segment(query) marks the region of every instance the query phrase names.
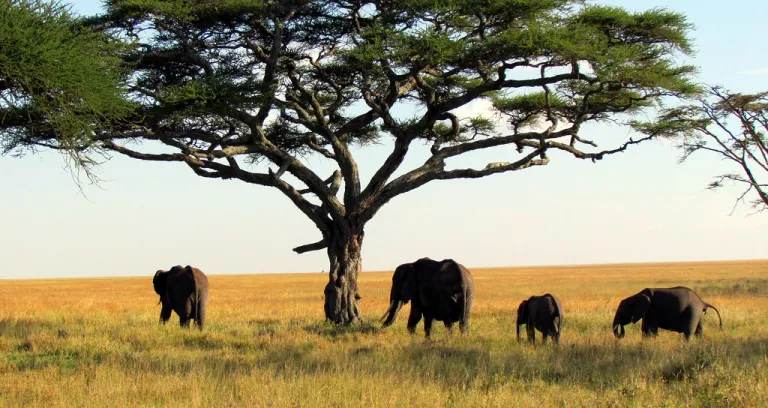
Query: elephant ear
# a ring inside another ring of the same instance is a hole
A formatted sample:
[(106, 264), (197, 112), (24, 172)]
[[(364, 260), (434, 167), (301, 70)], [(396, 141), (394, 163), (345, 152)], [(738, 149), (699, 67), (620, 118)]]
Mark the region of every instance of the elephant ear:
[(158, 270), (154, 276), (153, 280), (153, 284), (155, 292), (162, 297), (166, 294), (168, 271)]
[(401, 274), (401, 294), (403, 302), (407, 302), (418, 295), (417, 278), (416, 268), (411, 264), (404, 264), (397, 268)]
[(520, 304), (517, 311), (517, 325), (519, 325), (526, 324), (528, 312), (527, 311), (527, 306), (528, 300), (523, 300)]
[(645, 315), (649, 309), (651, 303), (651, 299), (645, 294), (641, 293), (634, 296), (634, 301), (632, 305), (632, 323), (635, 323), (645, 316)]

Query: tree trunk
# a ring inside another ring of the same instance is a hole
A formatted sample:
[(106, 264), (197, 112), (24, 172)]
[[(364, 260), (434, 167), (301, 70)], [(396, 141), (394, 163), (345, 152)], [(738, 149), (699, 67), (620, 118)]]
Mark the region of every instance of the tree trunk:
[(360, 298), (357, 285), (358, 276), (362, 269), (361, 250), (363, 235), (362, 231), (346, 228), (342, 232), (337, 228), (329, 241), (328, 252), (330, 264), (329, 281), (324, 290), (325, 298), (325, 313), (327, 319), (337, 324), (347, 325), (362, 322), (362, 317), (359, 310), (358, 302)]

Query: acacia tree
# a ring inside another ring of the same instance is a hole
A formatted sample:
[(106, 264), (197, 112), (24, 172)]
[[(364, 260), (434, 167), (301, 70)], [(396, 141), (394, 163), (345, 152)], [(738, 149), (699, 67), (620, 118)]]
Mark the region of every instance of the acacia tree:
[(743, 186), (744, 190), (737, 199), (733, 209), (751, 193), (757, 196), (749, 203), (760, 212), (768, 208), (768, 92), (749, 94), (733, 93), (714, 86), (697, 103), (663, 110), (659, 115), (658, 123), (650, 123), (635, 127), (648, 135), (671, 137), (680, 141), (680, 147), (683, 152), (681, 163), (697, 152), (707, 152), (738, 167), (738, 173), (728, 173), (719, 175), (709, 184), (709, 189), (718, 189), (728, 182)]
[[(654, 104), (662, 98), (687, 96), (697, 90), (688, 79), (694, 68), (673, 63), (673, 54), (690, 52), (685, 17), (662, 9), (633, 13), (618, 8), (586, 6), (580, 0), (457, 0), (440, 2), (420, 0), (355, 1), (351, 0), (283, 1), (210, 0), (201, 1), (108, 0), (106, 13), (92, 23), (134, 46), (123, 58), (130, 68), (127, 98), (135, 104), (135, 114), (115, 128), (95, 132), (79, 152), (106, 151), (141, 160), (184, 163), (199, 177), (238, 180), (279, 190), (314, 223), (321, 235), (320, 241), (293, 248), (296, 253), (326, 249), (330, 262), (329, 281), (325, 288), (325, 315), (340, 325), (360, 321), (358, 284), (365, 224), (390, 200), (433, 181), (482, 177), (548, 164), (550, 151), (563, 151), (576, 158), (597, 160), (651, 137), (646, 137), (602, 150), (578, 132), (585, 123), (620, 119)], [(388, 139), (392, 147), (370, 180), (361, 180), (354, 154), (355, 147)], [(465, 153), (508, 147), (509, 161), (489, 163), (481, 168), (450, 168), (450, 160)], [(493, 102), (491, 110), (503, 117), (508, 130), (497, 128), (497, 119), (458, 116), (457, 110), (479, 99)], [(395, 177), (409, 150), (421, 142), (432, 146), (426, 162)], [(336, 167), (332, 174), (319, 174), (307, 166), (307, 156), (320, 156)], [(26, 138), (18, 146), (57, 145), (56, 134)]]

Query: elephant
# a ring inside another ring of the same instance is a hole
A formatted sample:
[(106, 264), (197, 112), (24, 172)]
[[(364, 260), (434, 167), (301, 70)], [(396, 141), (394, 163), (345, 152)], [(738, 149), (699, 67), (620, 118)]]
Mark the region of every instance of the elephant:
[(155, 291), (160, 297), (159, 303), (163, 303), (160, 315), (160, 323), (165, 324), (170, 318), (171, 312), (175, 311), (179, 317), (181, 327), (189, 327), (190, 319), (195, 320), (197, 327), (202, 331), (205, 325), (209, 286), (207, 277), (202, 271), (188, 265), (184, 267), (176, 265), (168, 271), (158, 270), (154, 276), (153, 283)]
[(614, 335), (619, 339), (623, 338), (625, 334), (624, 325), (643, 319), (641, 327), (643, 337), (656, 336), (659, 328), (684, 334), (686, 341), (689, 341), (694, 334), (699, 338), (703, 333), (703, 316), (707, 308), (715, 310), (718, 316), (722, 330), (722, 321), (719, 311), (713, 306), (705, 302), (692, 290), (686, 287), (678, 286), (670, 288), (646, 288), (637, 294), (622, 300), (619, 305), (612, 324)]
[(539, 330), (543, 335), (543, 343), (546, 343), (548, 335), (552, 337), (554, 342), (558, 345), (561, 332), (564, 316), (562, 307), (558, 299), (548, 293), (542, 296), (532, 296), (526, 300), (523, 300), (518, 307), (516, 328), (518, 343), (521, 339), (521, 326), (526, 324), (527, 337), (531, 344), (535, 344), (535, 330)]
[(425, 335), (429, 338), (433, 320), (442, 321), (450, 332), (454, 322), (459, 322), (460, 330), (462, 334), (468, 333), (469, 329), (470, 314), (474, 297), (474, 285), (471, 273), (467, 268), (451, 259), (436, 261), (429, 258), (422, 258), (414, 262), (403, 264), (397, 267), (392, 278), (392, 286), (390, 296), (390, 306), (379, 321), (383, 321), (383, 327), (387, 327), (394, 322), (401, 307), (411, 301), (411, 309), (407, 324), (408, 331), (413, 334), (423, 315)]

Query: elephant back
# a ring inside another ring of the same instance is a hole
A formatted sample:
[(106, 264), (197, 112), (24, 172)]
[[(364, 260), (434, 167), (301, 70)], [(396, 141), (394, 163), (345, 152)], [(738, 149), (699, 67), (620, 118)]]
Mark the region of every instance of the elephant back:
[(438, 269), (432, 278), (432, 284), (434, 296), (443, 302), (450, 303), (454, 307), (465, 301), (464, 296), (472, 294), (473, 288), (473, 283), (471, 275), (467, 269), (460, 264), (451, 259), (447, 259), (440, 262)]
[(194, 273), (190, 270), (178, 265), (173, 267), (168, 271), (167, 286), (167, 294), (172, 301), (178, 302), (196, 292), (197, 288)]
[(206, 290), (208, 287), (208, 280), (206, 275), (200, 269), (189, 266), (186, 268), (191, 271), (195, 284), (196, 288), (201, 289), (205, 288)]

